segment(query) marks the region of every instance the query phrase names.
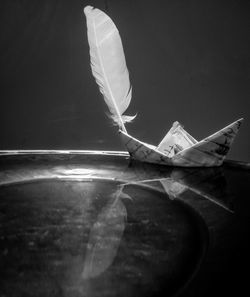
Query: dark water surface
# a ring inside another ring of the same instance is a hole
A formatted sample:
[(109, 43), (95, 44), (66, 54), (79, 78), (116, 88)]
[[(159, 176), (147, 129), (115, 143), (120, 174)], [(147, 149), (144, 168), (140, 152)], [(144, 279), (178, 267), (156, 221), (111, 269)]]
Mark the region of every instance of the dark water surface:
[(113, 154), (93, 152), (63, 153), (29, 153), (0, 155), (0, 292), (2, 296), (182, 296), (219, 296), (230, 293), (241, 294), (247, 287), (247, 274), (243, 273), (249, 264), (250, 192), (249, 188), (250, 178), (249, 166), (227, 161), (223, 167), (202, 169), (163, 167), (136, 162), (130, 163), (126, 155), (122, 153)]
[(1, 243), (0, 280), (1, 294), (5, 296), (142, 296), (153, 296), (163, 291), (170, 296), (183, 287), (197, 269), (206, 248), (206, 227), (190, 207), (186, 206), (178, 201), (172, 201), (164, 194), (141, 186), (129, 185), (121, 188), (121, 184), (108, 181), (56, 181), (52, 180), (8, 186), (1, 189), (0, 198), (0, 207), (2, 216), (0, 233)]

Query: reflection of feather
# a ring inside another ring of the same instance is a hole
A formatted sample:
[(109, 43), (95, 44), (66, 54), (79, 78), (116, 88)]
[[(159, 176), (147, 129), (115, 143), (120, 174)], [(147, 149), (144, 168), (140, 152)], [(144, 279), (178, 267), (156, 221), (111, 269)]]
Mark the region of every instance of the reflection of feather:
[(132, 89), (130, 83), (128, 70), (127, 68), (121, 40), (118, 30), (110, 18), (103, 12), (88, 5), (84, 10), (87, 19), (88, 39), (90, 50), (91, 64), (92, 72), (108, 107), (111, 113), (111, 116), (115, 122), (121, 127), (123, 131), (126, 131), (124, 123), (132, 120), (135, 117), (127, 116), (122, 116), (130, 104), (132, 93)]
[(112, 195), (112, 199), (99, 215), (90, 233), (89, 239), (82, 277), (85, 279), (92, 278), (96, 277), (105, 271), (112, 263), (117, 253), (118, 248), (122, 237), (125, 226), (125, 221), (127, 216), (127, 212), (121, 198), (127, 198), (128, 196), (122, 192), (123, 187), (121, 187)]

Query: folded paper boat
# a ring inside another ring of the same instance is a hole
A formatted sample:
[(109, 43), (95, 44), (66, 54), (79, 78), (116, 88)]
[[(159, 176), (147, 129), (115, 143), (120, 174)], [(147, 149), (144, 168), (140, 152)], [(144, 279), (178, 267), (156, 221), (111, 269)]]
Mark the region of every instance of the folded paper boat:
[(120, 134), (123, 142), (131, 157), (132, 158), (140, 161), (165, 165), (188, 167), (203, 167), (220, 166), (223, 162), (244, 119), (240, 119), (200, 141), (195, 140), (189, 133), (185, 131), (181, 125), (177, 122), (174, 123), (172, 127), (157, 147), (141, 141), (133, 137), (120, 129)]
[(87, 29), (91, 67), (92, 73), (97, 83), (110, 112), (110, 116), (116, 126), (118, 125), (121, 136), (127, 150), (132, 158), (140, 161), (165, 165), (189, 167), (205, 167), (220, 166), (228, 152), (239, 129), (243, 119), (238, 120), (210, 136), (200, 141), (195, 140), (178, 122), (175, 122), (172, 127), (157, 147), (143, 142), (131, 136), (126, 129), (125, 124), (133, 120), (136, 116), (129, 116), (124, 114), (130, 104), (132, 96), (132, 89), (130, 81), (121, 39), (118, 30), (110, 17), (100, 10), (87, 5), (84, 9), (87, 22)]

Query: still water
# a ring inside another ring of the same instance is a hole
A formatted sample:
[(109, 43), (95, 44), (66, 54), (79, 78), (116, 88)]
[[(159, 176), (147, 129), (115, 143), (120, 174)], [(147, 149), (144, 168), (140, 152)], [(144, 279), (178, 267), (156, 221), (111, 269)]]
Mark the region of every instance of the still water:
[(205, 226), (191, 208), (177, 201), (172, 201), (165, 195), (156, 191), (139, 186), (131, 185), (122, 186), (118, 183), (103, 181), (43, 181), (4, 187), (1, 191), (0, 198), (1, 213), (5, 214), (1, 221), (1, 289), (2, 295), (11, 296), (29, 295), (46, 296), (135, 296), (148, 294), (153, 295), (163, 290), (170, 295), (182, 288), (196, 270), (206, 247), (206, 231)]
[[(192, 296), (197, 293), (207, 297), (216, 288), (217, 292), (238, 291), (244, 287), (246, 277), (241, 272), (248, 262), (249, 197), (250, 170), (235, 163), (228, 163), (220, 168), (194, 169), (190, 168), (182, 169), (144, 164), (136, 162), (130, 163), (126, 154), (118, 153), (79, 152), (70, 154), (55, 152), (49, 154), (45, 153), (27, 153), (1, 156), (0, 190), (0, 292), (2, 296), (147, 296), (173, 295)], [(231, 286), (224, 287), (231, 280)]]

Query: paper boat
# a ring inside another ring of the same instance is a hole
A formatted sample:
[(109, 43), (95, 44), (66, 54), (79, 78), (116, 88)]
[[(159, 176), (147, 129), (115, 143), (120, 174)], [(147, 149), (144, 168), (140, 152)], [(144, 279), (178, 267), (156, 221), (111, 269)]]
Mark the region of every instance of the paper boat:
[(243, 119), (239, 119), (231, 124), (212, 135), (200, 141), (195, 140), (190, 134), (186, 132), (178, 122), (176, 122), (157, 147), (143, 142), (131, 136), (126, 130), (125, 123), (133, 120), (136, 116), (128, 116), (124, 114), (130, 103), (132, 96), (132, 89), (130, 81), (121, 39), (118, 30), (112, 20), (102, 11), (87, 5), (84, 10), (87, 22), (88, 41), (90, 50), (90, 56), (92, 73), (97, 83), (111, 114), (111, 117), (115, 124), (118, 125), (122, 140), (131, 157), (132, 158), (144, 162), (175, 166), (194, 167), (202, 167), (217, 166), (221, 165), (228, 152), (237, 133)]
[(191, 135), (187, 133), (179, 123), (175, 122), (170, 130), (162, 140), (158, 146), (155, 146), (141, 141), (133, 137), (124, 131), (120, 130), (121, 137), (123, 142), (131, 157), (132, 158), (140, 161), (166, 165), (188, 167), (209, 167), (222, 165), (225, 158), (242, 123), (243, 119), (239, 119), (222, 129), (200, 141), (195, 140)]

